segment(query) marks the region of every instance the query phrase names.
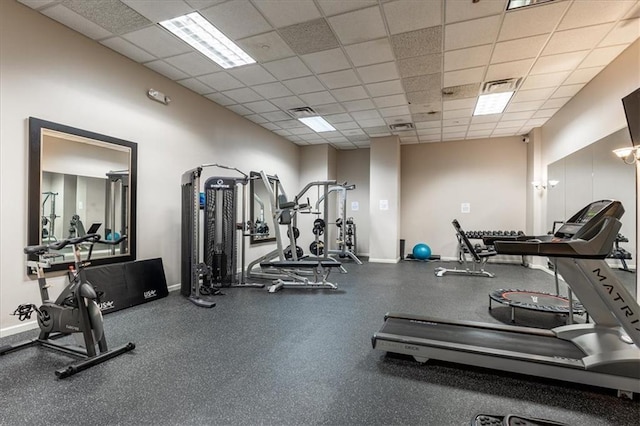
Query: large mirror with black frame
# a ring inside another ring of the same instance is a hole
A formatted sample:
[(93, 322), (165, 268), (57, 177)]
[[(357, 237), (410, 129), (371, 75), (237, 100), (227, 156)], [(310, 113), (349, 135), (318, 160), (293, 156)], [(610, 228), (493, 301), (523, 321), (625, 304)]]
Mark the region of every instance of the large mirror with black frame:
[(253, 225), (253, 229), (251, 233), (250, 242), (252, 244), (271, 242), (275, 241), (272, 204), (270, 192), (266, 185), (270, 185), (271, 190), (277, 197), (277, 182), (269, 177), (267, 177), (268, 183), (264, 182), (261, 173), (253, 171), (250, 174), (250, 201), (249, 201), (251, 221)]
[(608, 261), (616, 269), (626, 270), (629, 274), (622, 274), (623, 280), (631, 292), (635, 295), (635, 277), (632, 273), (637, 263), (636, 242), (636, 176), (635, 167), (625, 164), (611, 151), (630, 145), (629, 130), (625, 127), (549, 165), (547, 171), (548, 182), (554, 182), (554, 186), (548, 185), (547, 204), (547, 222), (550, 232), (554, 224), (565, 220), (585, 205), (597, 199), (615, 199), (621, 201), (625, 209), (625, 214), (621, 219), (622, 225), (616, 243)]
[[(126, 239), (116, 245), (97, 242), (91, 252), (91, 264), (98, 265), (135, 260), (136, 248), (136, 186), (137, 144), (132, 142), (35, 118), (29, 118), (29, 186), (28, 209), (28, 245), (46, 244), (92, 233), (100, 234), (102, 241), (116, 241), (126, 235)], [(65, 270), (73, 263), (72, 249), (68, 246), (59, 251), (50, 260), (52, 270)], [(87, 251), (81, 253), (83, 260), (88, 255)]]

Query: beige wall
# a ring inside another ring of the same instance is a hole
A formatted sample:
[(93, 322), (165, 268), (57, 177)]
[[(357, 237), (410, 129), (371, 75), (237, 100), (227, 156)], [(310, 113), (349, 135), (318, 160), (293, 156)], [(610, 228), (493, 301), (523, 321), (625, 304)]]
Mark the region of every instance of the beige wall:
[[(358, 149), (356, 150), (341, 151), (338, 156), (337, 163), (337, 178), (339, 182), (346, 182), (349, 184), (356, 184), (356, 189), (347, 192), (347, 204), (346, 217), (353, 217), (356, 228), (357, 245), (356, 250), (356, 255), (369, 256), (369, 230), (370, 226), (369, 203), (369, 182), (370, 178), (369, 173), (370, 149)], [(354, 211), (352, 202), (357, 202), (358, 209)]]
[[(220, 163), (246, 170), (263, 170), (278, 174), (289, 188), (298, 188), (298, 147), (269, 131), (227, 110), (154, 72), (14, 1), (0, 1), (0, 171), (2, 178), (0, 184), (0, 333), (7, 334), (19, 321), (9, 314), (21, 303), (37, 303), (39, 299), (36, 283), (25, 276), (23, 248), (27, 240), (27, 117), (32, 116), (138, 143), (138, 259), (162, 257), (169, 285), (179, 282), (180, 236), (180, 177), (183, 172), (203, 163)], [(149, 100), (145, 94), (150, 87), (161, 90), (173, 99), (168, 107)], [(249, 259), (273, 249), (272, 244), (249, 249)], [(55, 288), (61, 288), (64, 279), (54, 279)]]
[[(527, 167), (526, 156), (527, 145), (518, 137), (483, 139), (402, 146), (401, 205), (401, 238), (405, 239), (408, 254), (416, 243), (422, 242), (429, 245), (433, 254), (441, 255), (444, 259), (456, 257), (457, 242), (451, 221), (457, 218), (464, 230), (524, 230), (526, 218)], [(470, 203), (470, 213), (461, 213), (461, 203)]]

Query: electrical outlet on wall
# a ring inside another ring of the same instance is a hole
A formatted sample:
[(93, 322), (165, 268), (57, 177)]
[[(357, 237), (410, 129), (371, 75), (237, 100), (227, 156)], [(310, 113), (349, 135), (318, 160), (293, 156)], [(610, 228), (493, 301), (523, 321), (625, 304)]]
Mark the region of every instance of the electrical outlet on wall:
[(470, 203), (461, 203), (461, 213), (470, 213)]

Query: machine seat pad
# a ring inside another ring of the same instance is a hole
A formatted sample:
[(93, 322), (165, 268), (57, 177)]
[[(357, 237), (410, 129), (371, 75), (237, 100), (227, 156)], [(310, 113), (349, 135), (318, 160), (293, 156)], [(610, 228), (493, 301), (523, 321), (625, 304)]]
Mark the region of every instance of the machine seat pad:
[(325, 268), (340, 267), (341, 263), (337, 261), (333, 260), (297, 260), (299, 261), (287, 260), (281, 261), (275, 260), (277, 261), (264, 262), (260, 263), (261, 267), (289, 268), (310, 268), (308, 269), (315, 268), (321, 266)]

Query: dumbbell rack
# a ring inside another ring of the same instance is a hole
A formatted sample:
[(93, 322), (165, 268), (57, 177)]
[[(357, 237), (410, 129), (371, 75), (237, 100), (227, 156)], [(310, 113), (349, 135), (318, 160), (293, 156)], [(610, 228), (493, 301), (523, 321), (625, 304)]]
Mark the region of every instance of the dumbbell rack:
[[(479, 240), (484, 241), (484, 237), (504, 237), (505, 239), (518, 237), (524, 235), (524, 231), (465, 231), (466, 237), (470, 240)], [(460, 244), (458, 244), (458, 259), (459, 263), (462, 263), (464, 254), (466, 252), (464, 247)], [(493, 247), (490, 245), (482, 246), (479, 244), (475, 244), (476, 250), (478, 252), (485, 250), (492, 251)], [(527, 258), (523, 255), (521, 258), (521, 265), (525, 267), (529, 266)]]

